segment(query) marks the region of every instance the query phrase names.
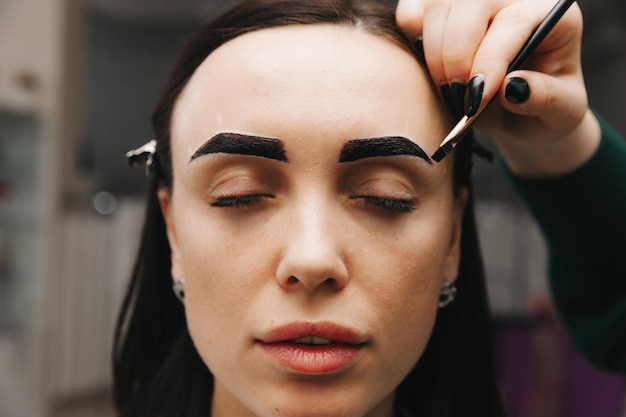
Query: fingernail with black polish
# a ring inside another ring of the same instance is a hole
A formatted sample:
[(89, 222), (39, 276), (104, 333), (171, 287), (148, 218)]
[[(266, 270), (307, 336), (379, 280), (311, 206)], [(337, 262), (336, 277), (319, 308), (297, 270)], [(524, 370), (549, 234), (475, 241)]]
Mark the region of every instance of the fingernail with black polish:
[(464, 109), (465, 97), (467, 89), (467, 84), (460, 82), (454, 82), (451, 84), (451, 88), (453, 99), (455, 105), (454, 110), (454, 114), (457, 118), (461, 118), (464, 113)]
[(454, 110), (454, 97), (451, 88), (451, 86), (447, 84), (442, 84), (440, 87), (441, 94), (444, 101), (444, 102), (451, 112)]
[(530, 94), (530, 89), (528, 83), (524, 79), (517, 77), (512, 77), (506, 82), (505, 93), (505, 98), (510, 102), (515, 104), (519, 104), (525, 102), (529, 98)]
[(465, 107), (465, 114), (469, 117), (473, 116), (478, 110), (482, 101), (484, 86), (484, 80), (482, 76), (476, 74), (470, 81), (468, 87), (468, 100)]
[(451, 86), (452, 91), (457, 97), (457, 101), (460, 101), (460, 103), (464, 103), (465, 101), (465, 96), (467, 88), (467, 84), (460, 82), (453, 82)]

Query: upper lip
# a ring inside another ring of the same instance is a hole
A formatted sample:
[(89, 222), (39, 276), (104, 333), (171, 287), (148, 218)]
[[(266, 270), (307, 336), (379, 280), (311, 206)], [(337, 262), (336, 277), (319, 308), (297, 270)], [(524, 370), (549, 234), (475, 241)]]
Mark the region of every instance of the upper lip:
[(263, 343), (274, 343), (292, 341), (310, 336), (324, 339), (328, 339), (336, 343), (359, 345), (367, 341), (365, 336), (350, 328), (333, 322), (293, 322), (272, 329), (263, 333), (258, 340)]

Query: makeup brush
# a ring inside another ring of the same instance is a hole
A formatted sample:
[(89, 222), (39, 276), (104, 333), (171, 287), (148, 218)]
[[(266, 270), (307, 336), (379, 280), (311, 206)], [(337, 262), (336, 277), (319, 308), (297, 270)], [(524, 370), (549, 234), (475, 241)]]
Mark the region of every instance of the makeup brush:
[[(559, 0), (530, 36), (509, 66), (506, 73), (520, 69), (525, 62), (550, 32), (569, 8), (576, 0)], [(475, 114), (470, 117), (466, 115), (461, 119), (445, 138), (438, 149), (431, 158), (437, 162), (439, 162), (456, 147), (465, 132), (477, 118), (487, 105), (488, 103), (478, 109)]]

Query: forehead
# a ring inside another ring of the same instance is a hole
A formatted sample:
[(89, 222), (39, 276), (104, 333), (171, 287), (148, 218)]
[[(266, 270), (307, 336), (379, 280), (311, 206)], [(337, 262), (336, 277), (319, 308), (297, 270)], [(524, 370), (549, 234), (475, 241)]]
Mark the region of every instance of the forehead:
[(241, 131), (288, 139), (295, 135), (311, 134), (318, 138), (331, 136), (345, 139), (389, 135), (401, 135), (414, 139), (428, 151), (435, 151), (445, 130), (442, 107), (434, 94), (423, 69), (410, 53), (391, 40), (365, 32), (357, 28), (339, 25), (308, 25), (265, 29), (239, 36), (216, 49), (197, 69), (177, 101), (172, 122), (172, 139), (175, 149), (177, 141), (190, 152), (213, 134), (224, 131)]

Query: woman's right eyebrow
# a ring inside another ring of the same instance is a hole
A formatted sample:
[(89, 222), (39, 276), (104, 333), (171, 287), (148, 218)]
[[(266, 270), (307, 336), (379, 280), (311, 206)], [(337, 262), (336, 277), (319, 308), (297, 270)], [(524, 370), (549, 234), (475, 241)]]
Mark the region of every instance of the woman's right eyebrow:
[(217, 134), (200, 146), (191, 157), (189, 163), (201, 156), (216, 153), (221, 153), (254, 156), (271, 159), (282, 162), (288, 162), (283, 142), (278, 139), (238, 133), (227, 132), (223, 132)]

